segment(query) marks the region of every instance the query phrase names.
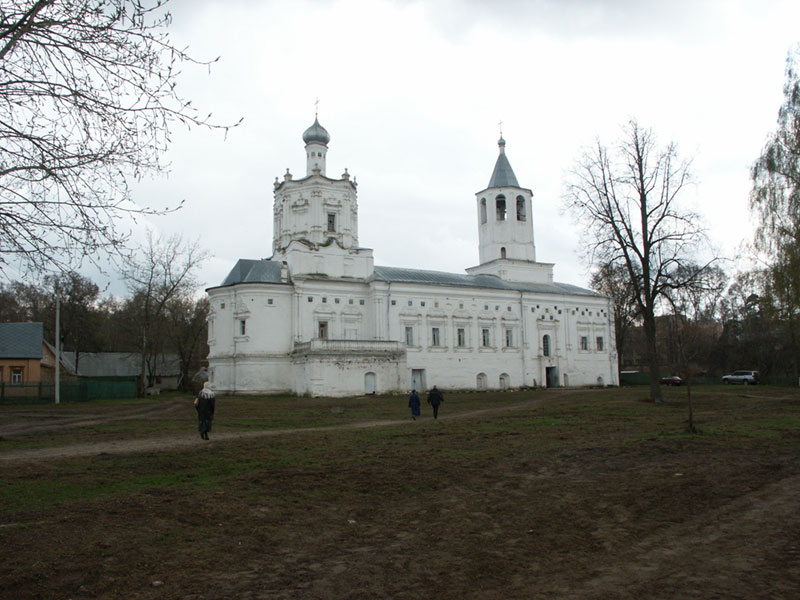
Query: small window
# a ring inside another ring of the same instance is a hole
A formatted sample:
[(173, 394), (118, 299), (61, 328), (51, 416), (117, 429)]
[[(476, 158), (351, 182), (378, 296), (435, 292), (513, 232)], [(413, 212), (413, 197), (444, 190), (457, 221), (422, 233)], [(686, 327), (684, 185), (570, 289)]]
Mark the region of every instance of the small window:
[(510, 327), (505, 330), (505, 346), (508, 347), (513, 347), (513, 331)]
[(392, 300), (391, 303), (392, 306), (395, 306), (396, 304), (396, 300)]
[(413, 327), (409, 326), (405, 326), (405, 335), (406, 345), (409, 346), (413, 346)]
[(457, 343), (458, 347), (462, 347), (466, 346), (466, 338), (465, 329), (463, 328), (458, 328), (457, 331)]
[(604, 339), (601, 335), (596, 338), (596, 346), (598, 351), (603, 351), (604, 349)]
[(340, 303), (340, 299), (339, 298), (335, 298), (334, 302), (336, 303), (334, 304), (338, 304)]
[(308, 302), (313, 302), (313, 297), (311, 296), (308, 297)]
[(226, 305), (225, 302), (222, 302), (220, 306), (221, 310), (224, 310)]
[(583, 352), (588, 350), (588, 337), (586, 336), (581, 336), (580, 339), (580, 348)]
[(421, 307), (425, 307), (426, 305), (425, 301), (421, 301), (421, 304), (420, 302)]
[(431, 331), (431, 345), (436, 347), (440, 346), (439, 328), (437, 327), (433, 327)]
[(505, 247), (501, 247), (501, 259), (506, 259), (506, 249)]
[(246, 320), (242, 318), (239, 322), (240, 335), (244, 336), (245, 334), (246, 336)]
[(481, 332), (482, 340), (481, 338), (481, 343), (483, 347), (489, 347), (491, 342), (490, 335), (490, 330), (487, 328), (482, 328)]
[(409, 307), (413, 306), (413, 301), (411, 300), (408, 301), (408, 305)]
[(360, 299), (358, 304), (363, 306), (365, 304), (365, 300), (364, 299)]
[(327, 297), (322, 297), (322, 303), (327, 303)]
[(542, 341), (542, 352), (544, 357), (549, 357), (551, 353), (550, 342), (550, 335), (544, 335)]
[(319, 339), (328, 339), (328, 321), (320, 321), (318, 324), (318, 335)]
[(23, 368), (19, 367), (11, 367), (11, 385), (23, 385)]
[(336, 230), (335, 224), (336, 218), (336, 217), (335, 213), (328, 213), (327, 218), (327, 231), (330, 232), (335, 232)]
[(352, 305), (354, 302), (352, 298), (351, 297), (348, 301), (348, 304)]
[(270, 298), (267, 301), (268, 306), (273, 304), (273, 300), (274, 299)]

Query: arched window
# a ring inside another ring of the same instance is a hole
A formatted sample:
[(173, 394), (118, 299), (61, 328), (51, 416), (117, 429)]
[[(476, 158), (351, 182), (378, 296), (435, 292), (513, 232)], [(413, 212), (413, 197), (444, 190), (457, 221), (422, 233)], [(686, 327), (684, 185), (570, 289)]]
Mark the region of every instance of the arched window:
[(548, 335), (544, 335), (542, 341), (542, 348), (543, 356), (550, 356), (551, 351), (550, 344), (550, 336)]
[(519, 195), (516, 199), (516, 215), (518, 221), (526, 221), (525, 197)]
[(506, 219), (506, 201), (504, 196), (500, 195), (496, 197), (496, 218), (499, 222)]
[(505, 247), (501, 247), (501, 258), (504, 259), (506, 258), (506, 249)]
[(487, 210), (486, 199), (482, 198), (480, 202), (480, 222), (483, 224), (487, 222)]

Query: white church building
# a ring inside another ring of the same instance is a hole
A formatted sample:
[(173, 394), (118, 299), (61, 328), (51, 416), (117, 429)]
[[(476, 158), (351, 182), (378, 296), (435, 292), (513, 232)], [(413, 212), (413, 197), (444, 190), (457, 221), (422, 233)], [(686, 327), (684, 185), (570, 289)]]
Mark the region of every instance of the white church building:
[(306, 176), (296, 179), (288, 172), (274, 184), (272, 258), (239, 260), (221, 285), (207, 289), (211, 306), (208, 326), (209, 378), (215, 390), (232, 394), (285, 393), (318, 396), (339, 396), (430, 389), (494, 390), (528, 387), (619, 385), (611, 299), (586, 289), (553, 281), (553, 264), (536, 262), (533, 230), (532, 191), (519, 185), (505, 153), (505, 140), (499, 139), (499, 154), (487, 188), (476, 194), (475, 212), (479, 234), (479, 264), (459, 274), (418, 269), (374, 266), (372, 249), (359, 247), (357, 185), (346, 171), (338, 180), (325, 173), (329, 134), (316, 120), (305, 132)]

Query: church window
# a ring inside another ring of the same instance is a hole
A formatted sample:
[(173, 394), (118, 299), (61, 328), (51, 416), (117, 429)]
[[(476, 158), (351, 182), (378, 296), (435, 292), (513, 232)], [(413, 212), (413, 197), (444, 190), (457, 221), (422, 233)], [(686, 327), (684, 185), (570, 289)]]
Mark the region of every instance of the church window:
[(483, 224), (487, 222), (487, 210), (486, 199), (482, 198), (480, 202), (480, 222)]
[(220, 306), (221, 310), (224, 310), (225, 308), (225, 304), (223, 301)]
[(319, 339), (328, 339), (328, 321), (319, 321), (318, 326), (318, 335)]
[(354, 302), (354, 301), (351, 297), (348, 301), (348, 303), (352, 305)]
[(506, 249), (505, 247), (501, 247), (501, 259), (505, 259), (506, 257)]
[(359, 304), (363, 306), (365, 303), (364, 299), (360, 299), (359, 302)]
[(421, 301), (421, 304), (420, 302), (421, 307), (425, 307), (426, 304), (425, 301)]
[(597, 351), (603, 351), (604, 349), (604, 339), (601, 335), (596, 338), (596, 345)]
[(396, 304), (396, 300), (392, 300), (391, 303), (392, 306), (395, 306)]
[(466, 337), (465, 328), (458, 328), (457, 331), (457, 343), (458, 347), (464, 347), (466, 344)]
[(239, 322), (240, 335), (244, 336), (245, 334), (246, 336), (246, 320), (242, 318)]
[(322, 297), (322, 303), (327, 303), (327, 297)]
[(334, 304), (338, 304), (340, 303), (340, 299), (338, 298), (339, 297), (335, 298), (334, 302), (336, 303)]
[(406, 345), (409, 346), (413, 346), (413, 327), (409, 326), (405, 326), (405, 335)]
[(580, 348), (583, 352), (588, 350), (588, 337), (586, 336), (581, 336), (580, 339)]
[(270, 298), (267, 301), (268, 306), (273, 304), (273, 300), (274, 299)]
[(308, 302), (313, 302), (313, 297), (311, 296), (308, 297)]
[(463, 309), (464, 307), (463, 303), (460, 303), (459, 305), (459, 309)]
[(433, 327), (431, 331), (431, 345), (434, 346), (438, 347), (440, 345), (439, 328), (437, 327)]
[(411, 300), (408, 301), (408, 306), (411, 307), (409, 306), (413, 306), (413, 301)]
[(550, 343), (550, 335), (544, 335), (542, 341), (542, 350), (543, 356), (549, 357), (551, 352)]
[(481, 333), (481, 345), (484, 347), (489, 347), (491, 344), (491, 339), (490, 332), (489, 328), (482, 328)]
[(506, 201), (504, 196), (501, 195), (496, 198), (496, 218), (498, 221), (502, 221), (506, 219)]
[(505, 330), (505, 343), (506, 347), (513, 347), (513, 331), (510, 327)]
[(336, 218), (336, 214), (334, 213), (328, 213), (327, 216), (327, 231), (330, 232), (335, 232), (336, 230), (335, 224)]
[(525, 201), (524, 197), (520, 195), (516, 199), (516, 209), (517, 221), (526, 221), (526, 216)]

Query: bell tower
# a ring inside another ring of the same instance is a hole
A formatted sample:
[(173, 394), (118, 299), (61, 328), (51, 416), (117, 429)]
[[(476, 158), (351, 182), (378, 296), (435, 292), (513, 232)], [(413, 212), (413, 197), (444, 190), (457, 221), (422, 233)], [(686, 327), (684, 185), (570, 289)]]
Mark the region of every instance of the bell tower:
[(479, 265), (466, 270), (471, 274), (492, 274), (509, 281), (552, 281), (552, 266), (536, 262), (532, 216), (532, 190), (520, 186), (505, 152), (506, 142), (501, 135), (498, 141), (499, 153), (487, 188), (476, 194), (479, 240)]

